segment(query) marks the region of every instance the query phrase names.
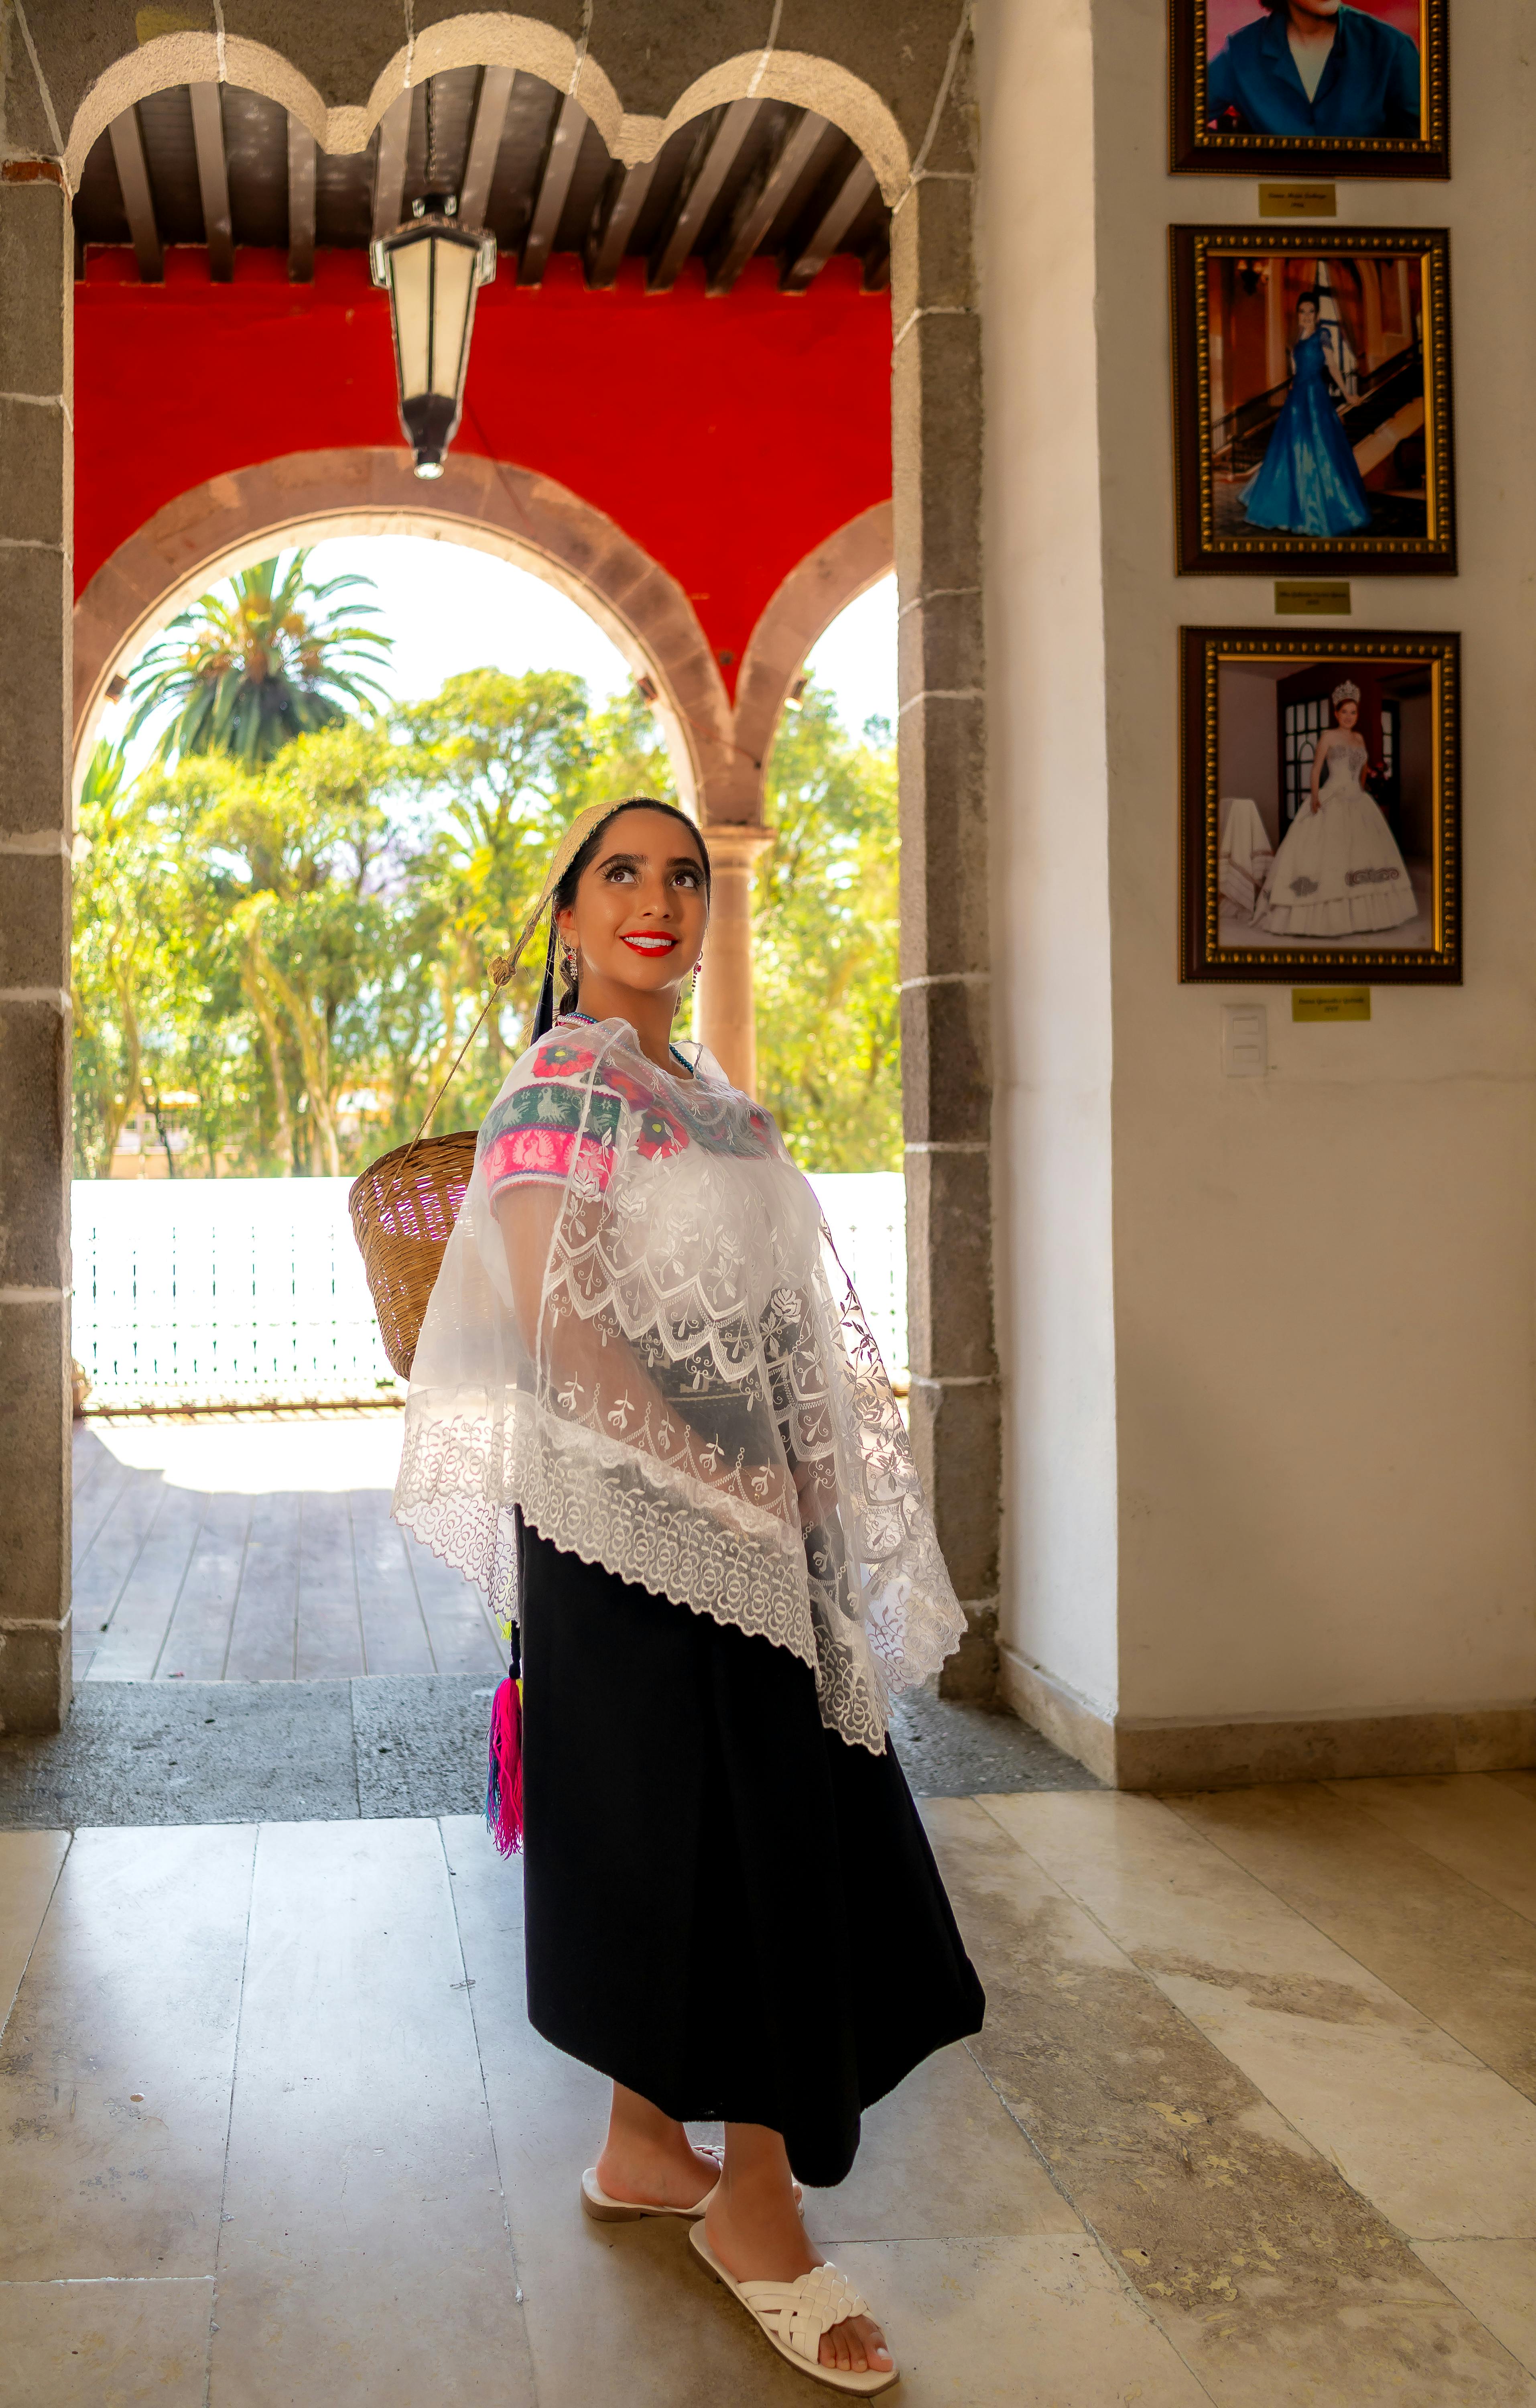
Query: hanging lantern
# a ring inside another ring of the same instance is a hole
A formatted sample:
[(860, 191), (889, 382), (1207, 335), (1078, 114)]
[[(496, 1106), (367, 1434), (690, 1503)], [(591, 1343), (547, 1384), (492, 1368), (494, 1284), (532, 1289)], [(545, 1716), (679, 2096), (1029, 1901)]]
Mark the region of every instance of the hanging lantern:
[(453, 194), (432, 194), (413, 204), (412, 219), (371, 245), (373, 283), (389, 292), (402, 428), (414, 455), (416, 476), (428, 480), (442, 476), (445, 455), (459, 424), (477, 290), (496, 274), (497, 248), (495, 235), (456, 224), (457, 199)]

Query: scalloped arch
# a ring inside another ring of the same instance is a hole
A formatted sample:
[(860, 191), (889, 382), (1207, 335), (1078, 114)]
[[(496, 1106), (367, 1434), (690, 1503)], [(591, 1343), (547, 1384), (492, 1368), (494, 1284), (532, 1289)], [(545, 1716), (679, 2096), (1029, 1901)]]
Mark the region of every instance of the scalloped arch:
[(677, 128), (710, 108), (739, 98), (778, 99), (817, 112), (855, 142), (874, 170), (883, 199), (893, 206), (911, 179), (911, 159), (904, 135), (890, 109), (867, 82), (832, 61), (814, 53), (776, 50), (744, 52), (713, 67), (687, 87), (659, 126), (650, 157)]
[[(442, 70), (471, 65), (503, 65), (538, 77), (558, 91), (573, 93), (615, 158), (632, 165), (653, 157), (671, 132), (707, 109), (743, 97), (775, 98), (814, 110), (844, 132), (868, 157), (887, 203), (894, 203), (910, 180), (910, 153), (892, 111), (867, 82), (829, 59), (803, 51), (748, 51), (723, 62), (687, 86), (666, 117), (625, 113), (610, 77), (570, 36), (533, 18), (480, 11), (443, 20), (396, 51), (376, 79), (366, 104), (328, 108), (312, 82), (271, 47), (231, 33), (223, 41), (223, 80), (276, 101), (306, 126), (327, 153), (355, 153), (365, 149), (379, 121), (407, 87)], [(140, 99), (184, 83), (220, 79), (220, 49), (214, 33), (178, 32), (156, 36), (117, 60), (94, 81), (75, 113), (65, 152), (65, 171), (73, 189), (93, 144), (113, 119)]]

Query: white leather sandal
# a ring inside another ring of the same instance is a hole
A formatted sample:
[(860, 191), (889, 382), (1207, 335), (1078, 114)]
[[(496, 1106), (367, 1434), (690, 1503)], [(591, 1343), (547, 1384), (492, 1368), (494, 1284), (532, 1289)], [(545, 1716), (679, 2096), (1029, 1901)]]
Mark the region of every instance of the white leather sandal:
[(774, 2347), (797, 2371), (845, 2393), (868, 2397), (892, 2389), (900, 2380), (897, 2369), (857, 2372), (822, 2365), (818, 2356), (820, 2341), (835, 2325), (854, 2316), (869, 2315), (869, 2306), (847, 2276), (828, 2262), (818, 2266), (787, 2285), (757, 2280), (738, 2284), (711, 2251), (701, 2224), (691, 2227), (690, 2242), (711, 2274), (735, 2295)]
[[(696, 2204), (686, 2207), (636, 2203), (613, 2199), (603, 2190), (597, 2180), (596, 2168), (588, 2168), (581, 2174), (581, 2203), (584, 2213), (592, 2219), (602, 2222), (624, 2222), (653, 2217), (680, 2217), (690, 2221), (702, 2215), (719, 2186), (718, 2180)], [(705, 2147), (699, 2154), (711, 2157), (719, 2167), (720, 2151)]]
[[(637, 2203), (612, 2199), (598, 2184), (596, 2168), (588, 2168), (581, 2175), (581, 2201), (583, 2212), (595, 2221), (620, 2222), (653, 2217), (681, 2217), (691, 2221), (703, 2215), (718, 2186), (718, 2181), (697, 2202), (689, 2207)], [(721, 2153), (717, 2148), (705, 2146), (698, 2153), (713, 2159), (719, 2167)], [(803, 2210), (803, 2194), (797, 2182), (793, 2186), (797, 2208)]]

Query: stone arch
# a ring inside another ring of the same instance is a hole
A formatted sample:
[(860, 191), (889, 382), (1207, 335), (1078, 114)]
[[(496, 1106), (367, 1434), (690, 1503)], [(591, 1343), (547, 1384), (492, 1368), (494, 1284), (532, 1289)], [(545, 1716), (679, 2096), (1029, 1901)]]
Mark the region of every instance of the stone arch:
[(828, 58), (802, 51), (770, 50), (742, 53), (713, 67), (685, 89), (664, 120), (654, 121), (658, 129), (653, 146), (639, 155), (649, 158), (678, 127), (717, 106), (739, 98), (778, 99), (813, 111), (834, 124), (859, 147), (874, 172), (883, 198), (893, 207), (911, 179), (911, 159), (907, 143), (894, 114), (868, 82)]
[[(323, 149), (336, 155), (363, 151), (383, 114), (406, 89), (442, 70), (467, 65), (501, 65), (533, 75), (577, 98), (616, 157), (623, 154), (624, 114), (610, 78), (567, 35), (533, 18), (480, 12), (446, 20), (395, 53), (376, 78), (366, 105), (329, 106), (311, 81), (280, 52), (265, 44), (235, 34), (179, 32), (158, 36), (114, 61), (93, 83), (77, 110), (65, 145), (65, 166), (71, 185), (77, 183), (91, 148), (114, 117), (150, 94), (189, 82), (223, 81), (277, 101), (310, 132)], [(636, 119), (642, 146), (654, 119)], [(635, 155), (653, 155), (644, 146)]]
[(895, 568), (893, 503), (882, 502), (866, 510), (815, 548), (782, 582), (755, 624), (742, 658), (737, 691), (734, 733), (738, 749), (725, 780), (711, 798), (719, 820), (761, 819), (763, 789), (785, 701), (811, 649), (843, 609)]
[(547, 579), (589, 610), (638, 675), (650, 679), (679, 788), (690, 807), (707, 819), (738, 758), (724, 682), (695, 609), (675, 580), (602, 512), (550, 478), (472, 455), (454, 453), (428, 495), (402, 450), (377, 447), (300, 453), (217, 477), (165, 507), (123, 542), (94, 575), (75, 606), (75, 725), (78, 754), (94, 729), (113, 668), (130, 643), (216, 580), (293, 537), (414, 531), (456, 539), (500, 553)]
[(686, 87), (666, 116), (625, 112), (611, 78), (580, 41), (534, 17), (481, 11), (447, 18), (397, 49), (376, 77), (365, 105), (329, 106), (312, 82), (279, 50), (241, 35), (182, 31), (159, 35), (113, 61), (93, 82), (76, 111), (65, 144), (64, 169), (73, 189), (93, 143), (116, 116), (148, 95), (182, 84), (221, 80), (256, 93), (283, 106), (329, 153), (363, 151), (383, 114), (407, 89), (438, 72), (469, 65), (501, 65), (531, 74), (576, 98), (615, 158), (629, 165), (652, 159), (676, 127), (721, 104), (742, 97), (778, 98), (816, 111), (850, 136), (868, 157), (886, 202), (894, 204), (911, 179), (908, 143), (892, 111), (868, 83), (834, 61), (812, 53), (771, 49), (743, 52), (709, 69)]

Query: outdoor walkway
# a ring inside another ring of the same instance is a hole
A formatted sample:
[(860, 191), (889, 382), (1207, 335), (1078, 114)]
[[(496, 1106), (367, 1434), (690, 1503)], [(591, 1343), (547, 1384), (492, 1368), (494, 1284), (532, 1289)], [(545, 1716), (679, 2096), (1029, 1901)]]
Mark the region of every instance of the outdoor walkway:
[[(808, 2227), (880, 2305), (914, 2408), (1536, 2408), (1536, 1776), (1512, 1775), (1292, 1787), (1163, 1801), (1095, 1791), (933, 1799), (924, 1808), (991, 2002), (983, 2037), (930, 2063), (870, 2114), (858, 2167), (840, 2189), (808, 2196)], [(576, 2202), (601, 2127), (603, 2085), (533, 2036), (524, 2016), (517, 1867), (501, 1864), (472, 1817), (0, 1833), (0, 2014), (21, 1985), (0, 2053), (0, 2128), (9, 2139), (0, 2201), (0, 2408), (83, 2408), (126, 2399), (181, 2408), (806, 2408), (812, 2395), (701, 2272), (680, 2227), (593, 2228)]]
[(75, 1427), (74, 1658), (76, 1681), (252, 1681), (336, 1679), (363, 1674), (495, 1674), (504, 1654), (480, 1594), (391, 1521), (389, 1510), (404, 1418), (395, 1412), (349, 1415), (92, 1421)]

